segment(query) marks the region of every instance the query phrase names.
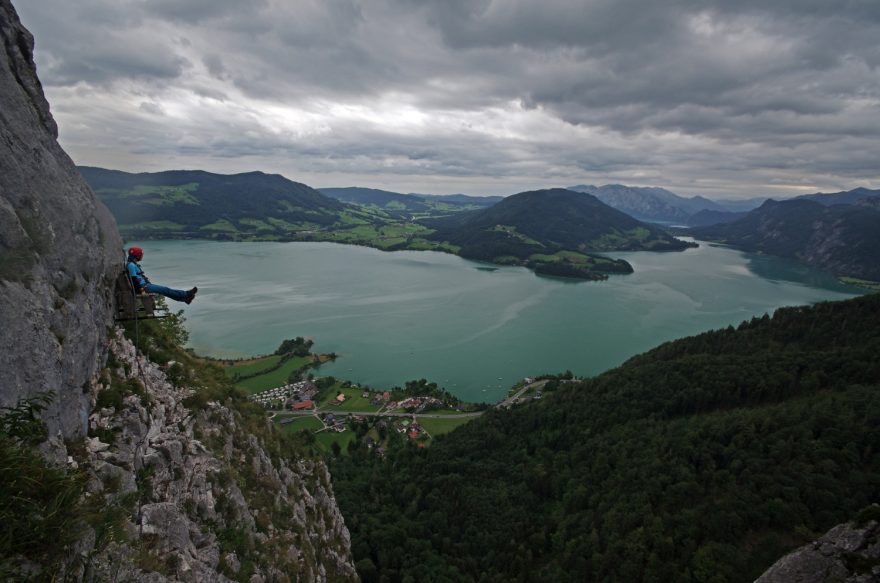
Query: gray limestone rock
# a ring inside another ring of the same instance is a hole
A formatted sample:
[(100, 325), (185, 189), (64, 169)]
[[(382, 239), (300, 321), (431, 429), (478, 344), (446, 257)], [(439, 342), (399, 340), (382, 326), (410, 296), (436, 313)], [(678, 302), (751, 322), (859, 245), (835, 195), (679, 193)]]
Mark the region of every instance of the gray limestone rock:
[[(228, 581), (235, 561), (221, 559), (221, 536), (236, 537), (254, 570), (252, 580), (356, 581), (349, 536), (333, 495), (326, 467), (320, 462), (272, 457), (258, 438), (246, 429), (240, 411), (218, 402), (191, 411), (183, 404), (198, 388), (172, 385), (162, 368), (146, 359), (113, 325), (112, 284), (122, 265), (122, 245), (112, 217), (87, 186), (56, 140), (57, 130), (34, 69), (32, 36), (23, 28), (9, 0), (0, 0), (0, 399), (0, 407), (52, 389), (57, 396), (43, 417), (51, 433), (41, 451), (60, 466), (75, 467), (83, 473), (89, 500), (103, 504), (108, 522), (103, 536), (90, 526), (82, 537), (64, 550), (69, 554), (59, 581)], [(128, 394), (118, 406), (92, 410), (101, 391), (119, 389), (114, 383), (140, 383), (146, 398)], [(40, 581), (40, 566), (23, 559), (21, 567)], [(110, 351), (117, 363), (112, 374), (103, 368)]]
[(880, 523), (872, 520), (860, 528), (851, 523), (836, 526), (815, 542), (802, 547), (780, 559), (759, 578), (755, 583), (880, 583)]
[[(174, 572), (170, 580), (193, 581), (227, 581), (226, 575), (233, 575), (241, 568), (241, 558), (230, 553), (222, 554), (217, 534), (233, 528), (254, 552), (249, 560), (258, 570), (255, 574), (266, 581), (282, 580), (290, 574), (284, 570), (295, 568), (297, 578), (306, 581), (357, 581), (350, 550), (350, 537), (332, 493), (329, 474), (323, 463), (304, 460), (272, 460), (257, 437), (243, 433), (234, 410), (213, 402), (203, 411), (190, 411), (182, 404), (192, 390), (170, 384), (156, 365), (140, 357), (118, 330), (109, 345), (115, 359), (122, 363), (123, 382), (138, 377), (149, 397), (147, 404), (136, 398), (125, 397), (121, 410), (103, 409), (91, 413), (90, 425), (114, 432), (113, 442), (108, 444), (93, 438), (84, 443), (85, 458), (76, 461), (95, 486), (89, 490), (112, 498), (138, 492), (140, 502), (133, 512), (137, 518), (131, 541), (139, 540), (155, 560)], [(97, 553), (95, 564), (119, 569), (133, 580), (149, 580), (134, 562), (136, 558), (119, 545)], [(213, 450), (195, 439), (195, 433), (212, 436)], [(290, 522), (283, 525), (264, 522), (274, 512)], [(250, 480), (222, 478), (247, 470)], [(249, 481), (260, 486), (258, 492), (244, 486)], [(255, 498), (263, 499), (262, 508), (254, 505)], [(110, 577), (110, 570), (102, 570), (98, 575)], [(311, 564), (304, 563), (302, 557), (313, 557)]]
[(192, 544), (189, 534), (188, 522), (183, 513), (178, 510), (176, 504), (169, 502), (146, 504), (141, 507), (141, 535), (155, 535), (161, 545), (166, 551), (170, 550), (177, 553), (184, 553)]
[(111, 215), (95, 196), (57, 142), (57, 129), (37, 78), (32, 53), (35, 40), (21, 24), (9, 0), (0, 0), (0, 359), (0, 406), (7, 406), (41, 391), (54, 390), (56, 398), (44, 417), (52, 436), (60, 431), (65, 438), (85, 435), (90, 404), (88, 390), (105, 358), (105, 340), (112, 317), (111, 281), (122, 266), (122, 243)]

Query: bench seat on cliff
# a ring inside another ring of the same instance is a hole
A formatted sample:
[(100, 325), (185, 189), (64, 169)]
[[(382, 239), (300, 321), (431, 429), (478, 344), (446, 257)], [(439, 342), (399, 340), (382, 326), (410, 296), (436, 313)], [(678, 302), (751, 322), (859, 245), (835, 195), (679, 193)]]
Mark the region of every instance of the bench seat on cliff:
[(167, 310), (160, 305), (158, 309), (155, 294), (142, 293), (137, 294), (127, 273), (121, 272), (117, 278), (115, 284), (115, 317), (116, 321), (160, 318), (168, 316)]

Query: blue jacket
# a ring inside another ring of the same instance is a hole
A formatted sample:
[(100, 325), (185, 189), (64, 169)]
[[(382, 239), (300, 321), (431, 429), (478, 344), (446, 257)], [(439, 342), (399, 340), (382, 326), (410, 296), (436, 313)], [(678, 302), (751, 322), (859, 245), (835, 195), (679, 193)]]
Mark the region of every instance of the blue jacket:
[(143, 271), (133, 256), (129, 256), (127, 262), (127, 272), (136, 292), (140, 293), (149, 282), (149, 280), (145, 275)]

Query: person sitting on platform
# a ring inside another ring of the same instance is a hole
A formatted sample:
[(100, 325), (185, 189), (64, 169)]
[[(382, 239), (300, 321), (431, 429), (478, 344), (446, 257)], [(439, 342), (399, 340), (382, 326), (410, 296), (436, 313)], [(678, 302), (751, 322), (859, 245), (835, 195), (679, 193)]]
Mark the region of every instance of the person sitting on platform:
[(162, 295), (176, 301), (184, 302), (190, 305), (199, 289), (194, 287), (187, 291), (183, 290), (174, 289), (151, 283), (144, 273), (138, 262), (143, 258), (144, 253), (142, 248), (133, 245), (128, 251), (127, 265), (126, 269), (136, 293), (153, 293)]

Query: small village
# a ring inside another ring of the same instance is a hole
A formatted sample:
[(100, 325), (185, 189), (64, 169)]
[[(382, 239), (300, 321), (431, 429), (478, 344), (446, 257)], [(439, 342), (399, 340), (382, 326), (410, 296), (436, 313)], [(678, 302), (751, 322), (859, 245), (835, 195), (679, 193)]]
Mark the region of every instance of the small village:
[[(295, 422), (303, 416), (310, 414), (321, 421), (322, 427), (314, 432), (345, 432), (349, 422), (359, 423), (370, 417), (383, 417), (376, 425), (383, 430), (391, 429), (413, 441), (431, 437), (415, 416), (427, 410), (433, 411), (446, 408), (441, 400), (428, 396), (414, 396), (395, 401), (390, 391), (361, 390), (355, 385), (338, 390), (323, 400), (319, 406), (318, 398), (321, 391), (314, 381), (304, 380), (252, 394), (249, 398), (275, 415), (291, 412), (298, 414), (284, 417), (278, 423), (285, 425)], [(352, 400), (350, 396), (352, 392), (359, 393), (360, 404), (367, 406), (364, 411), (342, 410), (344, 405)], [(384, 454), (383, 450), (373, 439), (366, 437), (367, 447), (376, 447), (377, 453)]]
[(513, 385), (504, 399), (493, 404), (463, 403), (444, 389), (423, 379), (406, 382), (404, 388), (376, 389), (329, 377), (317, 378), (307, 372), (312, 363), (323, 358), (304, 360), (285, 356), (291, 345), (302, 345), (308, 341), (299, 338), (284, 341), (275, 354), (259, 357), (240, 363), (227, 363), (227, 375), (250, 394), (249, 399), (266, 410), (270, 418), (282, 431), (291, 433), (306, 432), (319, 450), (336, 454), (356, 441), (381, 456), (392, 441), (402, 440), (424, 448), (437, 436), (447, 433), (479, 416), (487, 407), (510, 408), (542, 398), (547, 379), (527, 377)]
[(289, 433), (307, 432), (320, 451), (336, 453), (356, 441), (382, 455), (390, 440), (397, 441), (398, 437), (419, 447), (427, 446), (435, 437), (449, 432), (479, 416), (489, 407), (509, 409), (542, 398), (546, 383), (553, 377), (525, 377), (511, 386), (506, 397), (495, 403), (465, 403), (436, 384), (423, 379), (407, 381), (402, 388), (377, 389), (330, 377), (316, 378), (309, 371), (314, 365), (328, 359), (331, 355), (293, 354), (298, 349), (309, 349), (311, 340), (297, 337), (285, 340), (274, 353), (233, 362), (225, 362), (227, 376), (250, 395), (249, 399), (266, 410), (271, 420), (283, 431)]

